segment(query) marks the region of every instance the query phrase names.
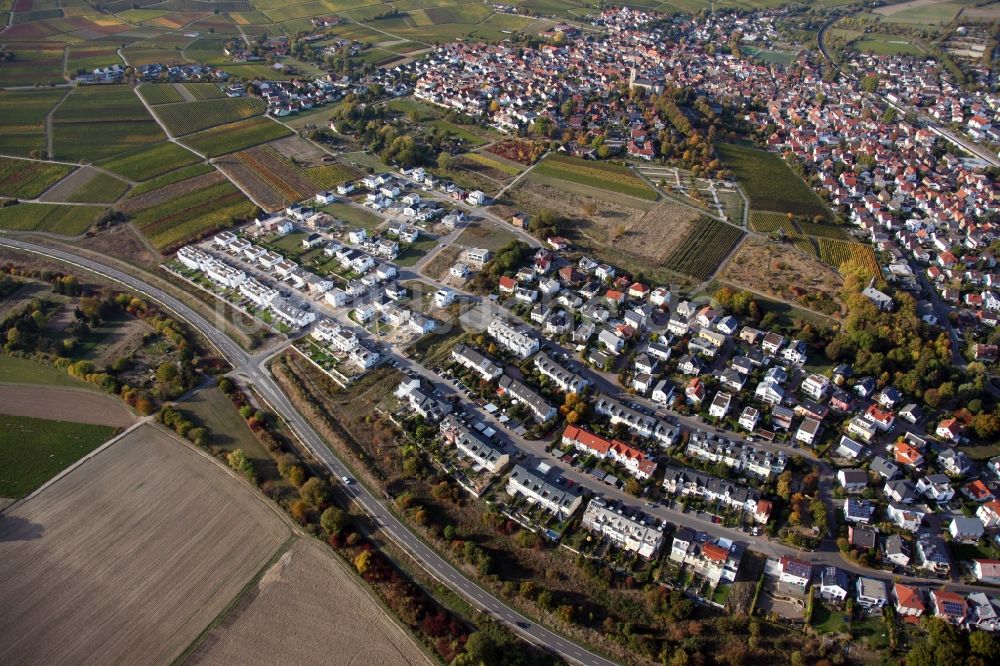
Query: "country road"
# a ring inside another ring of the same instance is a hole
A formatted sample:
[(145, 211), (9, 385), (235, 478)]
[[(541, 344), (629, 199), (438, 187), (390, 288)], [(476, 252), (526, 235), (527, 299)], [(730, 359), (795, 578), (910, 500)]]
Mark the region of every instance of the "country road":
[[(352, 476), (350, 469), (328, 448), (319, 435), (280, 389), (266, 368), (269, 353), (250, 355), (202, 316), (175, 297), (124, 272), (89, 259), (61, 250), (0, 236), (0, 246), (43, 256), (66, 263), (115, 281), (159, 303), (201, 333), (234, 368), (234, 373), (248, 379), (274, 412), (282, 418), (302, 444), (337, 477)], [(363, 485), (355, 483), (345, 487), (346, 491), (358, 505), (372, 517), (385, 535), (406, 551), (429, 573), (446, 586), (467, 600), (474, 607), (489, 614), (527, 641), (553, 652), (571, 663), (600, 666), (610, 666), (614, 663), (539, 625), (495, 597), (453, 567), (397, 519), (393, 513)]]

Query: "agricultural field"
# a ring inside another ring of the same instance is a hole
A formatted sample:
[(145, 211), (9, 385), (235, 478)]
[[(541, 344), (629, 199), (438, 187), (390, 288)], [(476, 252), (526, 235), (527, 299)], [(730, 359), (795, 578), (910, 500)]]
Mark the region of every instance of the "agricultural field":
[(266, 109), (265, 103), (258, 98), (244, 97), (240, 98), (208, 99), (189, 103), (162, 105), (157, 107), (154, 112), (173, 136), (181, 136), (246, 119), (263, 114)]
[(136, 186), (129, 192), (128, 197), (131, 198), (157, 190), (166, 186), (217, 171), (212, 165), (201, 163), (203, 164), (196, 164), (172, 171), (163, 174), (143, 182)]
[(726, 258), (743, 238), (744, 232), (729, 224), (710, 218), (702, 217), (696, 223), (685, 239), (668, 256), (664, 265), (668, 269), (691, 276), (699, 280), (707, 280), (722, 265)]
[(212, 83), (183, 83), (184, 88), (197, 100), (206, 100), (223, 98), (227, 97), (218, 86)]
[(722, 160), (741, 184), (750, 201), (751, 207), (758, 210), (798, 214), (811, 216), (820, 215), (829, 218), (830, 212), (817, 194), (785, 164), (781, 158), (773, 153), (737, 145), (720, 143), (715, 146)]
[(188, 146), (211, 157), (215, 157), (241, 150), (293, 134), (289, 129), (265, 117), (259, 117), (214, 128), (184, 137), (183, 143)]
[(28, 385), (0, 382), (0, 412), (7, 415), (81, 424), (108, 426), (114, 428), (123, 428), (133, 424), (137, 418), (118, 397), (86, 388)]
[(881, 277), (881, 269), (874, 250), (870, 245), (849, 241), (837, 240), (826, 238), (818, 238), (817, 242), (819, 250), (819, 258), (826, 263), (838, 269), (844, 262), (853, 261), (863, 266), (868, 274), (873, 277)]
[(95, 172), (92, 178), (71, 194), (66, 200), (75, 203), (113, 203), (123, 196), (129, 189), (128, 184), (118, 178), (102, 172)]
[(167, 83), (146, 83), (137, 87), (136, 90), (148, 104), (155, 106), (157, 105), (184, 102), (185, 98), (176, 88), (173, 84)]
[(528, 177), (536, 175), (567, 181), (599, 190), (606, 190), (651, 201), (655, 201), (659, 195), (627, 168), (619, 165), (591, 161), (555, 155), (549, 155), (544, 161), (536, 166)]
[(320, 166), (306, 167), (305, 172), (308, 178), (320, 187), (324, 189), (332, 189), (339, 185), (356, 179), (364, 175), (358, 170), (343, 164), (329, 164)]
[(867, 53), (877, 55), (890, 55), (919, 56), (926, 53), (920, 46), (905, 38), (897, 35), (870, 33), (850, 43), (850, 47), (862, 53)]
[(845, 227), (831, 224), (818, 224), (810, 222), (796, 221), (795, 225), (800, 229), (802, 233), (808, 236), (830, 238), (840, 240), (849, 240), (850, 236)]
[(274, 211), (313, 195), (323, 189), (309, 178), (303, 170), (287, 161), (269, 146), (258, 146), (248, 150), (235, 153), (217, 161), (217, 165), (251, 194), (252, 198), (268, 211)]
[(929, 27), (943, 25), (952, 21), (965, 4), (961, 2), (943, 2), (939, 0), (910, 0), (910, 1), (877, 8), (873, 11), (885, 22), (927, 26)]
[[(0, 354), (0, 375), (4, 383), (13, 384), (38, 385), (50, 387), (67, 387), (95, 391), (99, 390), (96, 386), (77, 379), (71, 376), (64, 370), (19, 357), (4, 354)], [(0, 302), (6, 305), (5, 301)]]
[(58, 109), (53, 117), (54, 148), (56, 157), (67, 161), (88, 160), (97, 160), (142, 147), (166, 139), (160, 128), (150, 116), (130, 86), (116, 86), (76, 87)]
[(105, 442), (114, 433), (115, 427), (41, 419), (2, 413), (0, 417), (0, 498), (21, 498), (32, 492), (67, 467)]
[(78, 73), (91, 72), (95, 69), (110, 66), (115, 64), (122, 65), (123, 63), (117, 52), (118, 45), (94, 43), (70, 44), (67, 58), (66, 71), (67, 75), (71, 76)]
[(76, 236), (85, 232), (105, 210), (102, 206), (72, 206), (53, 204), (20, 203), (15, 205), (0, 208), (0, 229), (23, 231), (40, 231), (72, 236)]
[[(110, 663), (171, 663), (182, 653), (272, 560), (291, 535), (286, 522), (249, 487), (214, 461), (156, 426), (144, 425), (95, 455), (34, 497), (6, 513), (0, 527), (0, 595), (9, 601), (0, 607), (0, 620), (7, 638), (0, 647), (0, 661), (7, 663), (62, 663), (96, 655)], [(79, 576), (80, 571), (101, 572), (92, 576)]]
[(221, 173), (216, 172), (181, 181), (153, 191), (126, 200), (121, 206), (122, 211), (130, 215), (135, 225), (157, 249), (164, 252), (195, 239), (232, 225), (235, 221), (247, 219), (253, 214), (255, 207), (238, 189), (226, 180)]
[(51, 109), (68, 93), (64, 89), (42, 89), (26, 91), (0, 91), (0, 153), (28, 156), (46, 151), (45, 118)]
[[(720, 279), (740, 288), (748, 289), (779, 301), (785, 301), (826, 314), (833, 314), (840, 310), (839, 291), (843, 282), (836, 270), (814, 258), (795, 251), (787, 244), (775, 243), (765, 239), (750, 237), (739, 249), (720, 274)], [(762, 274), (769, 277), (765, 280), (761, 279)]]
[[(64, 45), (51, 42), (25, 42), (11, 43), (7, 42), (7, 46), (15, 55), (15, 61), (0, 64), (0, 87), (58, 84), (64, 83), (63, 71)], [(3, 38), (5, 42), (10, 38), (11, 29), (6, 29)]]
[(788, 218), (787, 214), (752, 210), (749, 217), (749, 225), (752, 230), (761, 233), (772, 233), (780, 230), (790, 237), (800, 234), (799, 232)]
[(66, 165), (17, 159), (4, 157), (0, 157), (0, 197), (7, 197), (29, 199), (36, 198), (60, 180), (72, 172), (74, 167)]
[[(402, 666), (424, 666), (432, 663), (408, 633), (398, 626), (361, 587), (334, 555), (312, 540), (299, 539), (263, 576), (254, 595), (244, 604), (240, 604), (209, 633), (187, 662), (191, 664), (250, 664), (264, 654), (280, 654), (287, 663), (309, 663), (319, 654), (337, 655), (337, 661), (346, 664), (392, 664)], [(332, 616), (338, 618), (336, 630), (331, 630), (329, 620)]]
[(109, 158), (99, 162), (100, 166), (131, 180), (138, 181), (146, 181), (164, 174), (199, 162), (200, 158), (192, 152), (173, 142), (160, 142)]

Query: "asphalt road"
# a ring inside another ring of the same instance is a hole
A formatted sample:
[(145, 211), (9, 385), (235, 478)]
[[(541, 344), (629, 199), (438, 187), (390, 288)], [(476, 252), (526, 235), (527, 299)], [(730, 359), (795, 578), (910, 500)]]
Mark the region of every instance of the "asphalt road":
[[(250, 355), (198, 313), (177, 298), (124, 272), (89, 259), (61, 250), (0, 236), (0, 246), (28, 252), (58, 260), (113, 280), (159, 303), (200, 332), (234, 368), (234, 372), (249, 379), (273, 411), (284, 419), (303, 445), (337, 477), (351, 476), (350, 470), (325, 444), (321, 438), (280, 389), (265, 367), (267, 354)], [(610, 666), (614, 663), (539, 625), (508, 606), (462, 574), (436, 553), (392, 514), (384, 504), (362, 485), (353, 482), (345, 488), (356, 503), (380, 525), (383, 533), (411, 555), (432, 576), (468, 601), (476, 608), (487, 613), (526, 640), (551, 651), (573, 663), (600, 666)]]

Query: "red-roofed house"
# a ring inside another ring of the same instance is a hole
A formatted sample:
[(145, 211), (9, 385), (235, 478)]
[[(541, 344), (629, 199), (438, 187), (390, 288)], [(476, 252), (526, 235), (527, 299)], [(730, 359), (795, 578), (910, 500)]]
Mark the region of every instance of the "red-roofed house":
[(724, 565), (728, 558), (729, 554), (728, 550), (712, 543), (705, 543), (702, 547), (702, 555), (707, 559)]
[(624, 303), (625, 299), (625, 294), (619, 291), (615, 290), (608, 290), (605, 295), (605, 298), (616, 303), (620, 305)]
[(500, 292), (505, 293), (513, 293), (517, 285), (517, 282), (513, 277), (503, 276), (499, 280), (499, 288)]
[(966, 618), (968, 614), (968, 605), (965, 599), (958, 594), (947, 590), (932, 590), (930, 594), (931, 601), (935, 615), (953, 624), (961, 624)]
[(962, 487), (962, 493), (972, 500), (979, 502), (985, 502), (994, 498), (993, 494), (981, 479), (977, 479)]
[(761, 499), (757, 503), (754, 513), (754, 518), (757, 523), (765, 524), (769, 521), (772, 509), (772, 504), (769, 500)]
[(973, 563), (972, 571), (977, 581), (995, 584), (1000, 583), (1000, 560), (990, 559), (975, 559)]
[(650, 290), (648, 286), (638, 282), (629, 285), (628, 294), (630, 298), (645, 299), (648, 295)]
[(899, 614), (905, 617), (918, 618), (923, 615), (926, 609), (922, 599), (918, 588), (898, 583), (896, 583), (893, 588), (894, 607)]
[(936, 428), (935, 433), (937, 437), (951, 441), (957, 441), (960, 433), (961, 427), (956, 418), (949, 418), (941, 421)]
[(923, 456), (920, 451), (905, 441), (903, 442), (897, 442), (894, 447), (894, 453), (896, 461), (902, 464), (909, 465), (915, 467), (923, 464)]
[(992, 528), (1000, 526), (1000, 500), (993, 499), (987, 502), (978, 508), (976, 515), (982, 522), (985, 528)]
[(895, 416), (893, 412), (880, 409), (877, 405), (873, 404), (865, 411), (865, 417), (879, 429), (883, 431), (887, 431), (891, 429), (894, 422)]

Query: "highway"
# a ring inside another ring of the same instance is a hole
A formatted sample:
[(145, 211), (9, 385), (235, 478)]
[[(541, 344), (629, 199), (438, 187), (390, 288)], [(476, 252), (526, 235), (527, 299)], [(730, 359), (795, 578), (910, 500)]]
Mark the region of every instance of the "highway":
[[(302, 444), (337, 477), (351, 476), (350, 470), (325, 444), (322, 439), (281, 390), (266, 369), (268, 354), (250, 355), (198, 313), (181, 301), (168, 293), (113, 267), (61, 250), (0, 236), (0, 246), (35, 254), (61, 261), (112, 280), (159, 303), (202, 334), (233, 367), (235, 373), (249, 379), (272, 410), (283, 419)], [(526, 640), (552, 652), (572, 663), (599, 666), (610, 666), (614, 663), (545, 628), (499, 600), (453, 567), (406, 527), (392, 512), (363, 485), (354, 483), (345, 486), (349, 495), (379, 525), (384, 534), (413, 557), (423, 568), (440, 582), (464, 598), (474, 607), (488, 614)]]

